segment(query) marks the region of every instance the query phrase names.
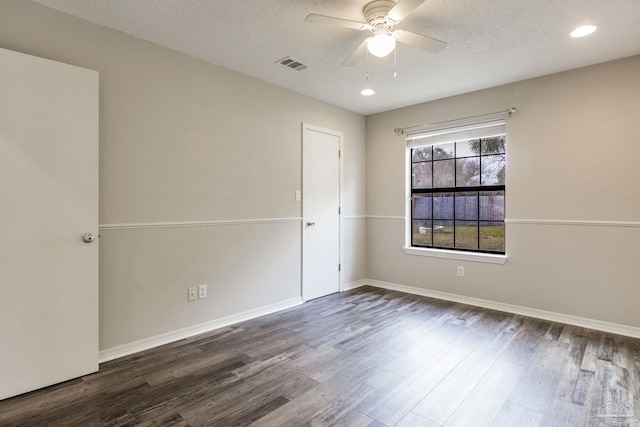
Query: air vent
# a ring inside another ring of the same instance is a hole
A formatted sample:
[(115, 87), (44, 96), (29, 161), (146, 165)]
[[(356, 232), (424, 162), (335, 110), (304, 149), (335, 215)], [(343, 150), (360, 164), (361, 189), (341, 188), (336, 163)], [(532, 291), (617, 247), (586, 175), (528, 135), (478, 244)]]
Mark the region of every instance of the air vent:
[(292, 69), (293, 69), (297, 71), (301, 71), (306, 69), (310, 67), (300, 62), (289, 57), (284, 57), (286, 58), (281, 59), (275, 62)]

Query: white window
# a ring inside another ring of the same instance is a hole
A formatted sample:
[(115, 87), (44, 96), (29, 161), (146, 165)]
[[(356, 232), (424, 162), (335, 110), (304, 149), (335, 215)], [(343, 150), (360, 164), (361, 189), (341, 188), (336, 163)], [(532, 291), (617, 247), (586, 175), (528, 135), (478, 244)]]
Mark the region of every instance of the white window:
[(506, 138), (504, 122), (491, 122), (445, 129), (431, 130), (409, 134), (407, 138), (407, 145), (410, 176), (409, 183), (410, 203), (409, 246), (413, 248), (427, 248), (496, 254), (505, 254), (505, 202), (506, 192), (505, 177), (506, 155)]

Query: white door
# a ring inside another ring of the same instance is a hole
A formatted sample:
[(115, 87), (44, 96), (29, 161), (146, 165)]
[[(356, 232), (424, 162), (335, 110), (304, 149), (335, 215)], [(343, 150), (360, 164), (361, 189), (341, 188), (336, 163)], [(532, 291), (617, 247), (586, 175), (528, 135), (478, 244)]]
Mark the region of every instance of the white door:
[(339, 270), (340, 258), (340, 152), (342, 133), (303, 123), (303, 190), (302, 194), (303, 222), (303, 263), (302, 267), (303, 283), (303, 300), (309, 300), (340, 291), (340, 274)]
[(7, 50), (0, 48), (0, 400), (9, 397), (96, 371), (98, 367), (98, 242), (84, 243), (82, 236), (86, 232), (98, 235), (98, 72), (92, 71)]

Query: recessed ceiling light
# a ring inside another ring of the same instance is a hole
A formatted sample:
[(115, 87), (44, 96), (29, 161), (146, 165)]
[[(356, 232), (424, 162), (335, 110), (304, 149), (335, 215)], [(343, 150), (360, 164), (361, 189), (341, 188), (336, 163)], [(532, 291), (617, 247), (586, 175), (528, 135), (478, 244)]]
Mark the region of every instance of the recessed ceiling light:
[(593, 25), (589, 24), (591, 25), (584, 25), (577, 28), (573, 30), (570, 34), (571, 37), (577, 38), (586, 36), (591, 34), (597, 30), (597, 25)]
[(364, 96), (370, 96), (375, 94), (375, 91), (372, 89), (368, 88), (363, 90), (359, 93)]

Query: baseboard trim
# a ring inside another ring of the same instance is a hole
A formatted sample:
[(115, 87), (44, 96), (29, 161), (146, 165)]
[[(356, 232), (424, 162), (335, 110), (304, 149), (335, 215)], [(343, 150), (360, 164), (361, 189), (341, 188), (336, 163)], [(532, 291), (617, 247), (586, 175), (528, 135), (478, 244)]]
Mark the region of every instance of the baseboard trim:
[(166, 333), (144, 339), (130, 343), (106, 349), (99, 352), (99, 363), (105, 362), (136, 353), (145, 350), (163, 345), (200, 334), (248, 320), (297, 306), (303, 303), (301, 296), (291, 299), (250, 310), (240, 313)]
[(420, 288), (376, 280), (366, 279), (358, 282), (365, 282), (366, 285), (444, 300), (501, 311), (570, 325), (636, 338), (640, 338), (640, 328), (631, 326), (613, 323), (548, 311), (492, 301)]
[(343, 284), (341, 288), (341, 292), (342, 292), (358, 288), (364, 286), (365, 286), (369, 283), (366, 279), (363, 279), (348, 283), (347, 284)]

